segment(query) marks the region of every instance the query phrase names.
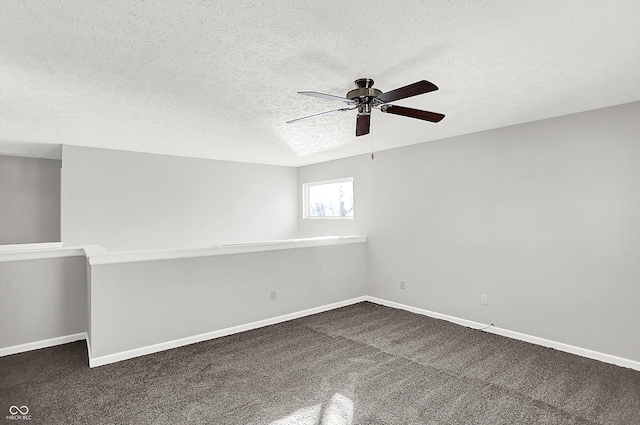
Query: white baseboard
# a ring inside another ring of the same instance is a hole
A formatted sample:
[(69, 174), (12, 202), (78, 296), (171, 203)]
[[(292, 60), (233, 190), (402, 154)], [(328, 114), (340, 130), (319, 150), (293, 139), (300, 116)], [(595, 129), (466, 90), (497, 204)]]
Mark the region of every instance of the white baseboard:
[(4, 348), (0, 348), (0, 357), (34, 350), (44, 348), (60, 345), (81, 340), (87, 339), (87, 334), (85, 332), (43, 340), (12, 346)]
[[(245, 324), (148, 346), (126, 351), (93, 358), (86, 332), (18, 345), (4, 348), (0, 348), (0, 357), (73, 342), (80, 340), (87, 340), (87, 347), (90, 367), (100, 366), (161, 351), (242, 332), (307, 316), (366, 301), (431, 317), (444, 320), (464, 326), (478, 329), (487, 327), (488, 324), (473, 321), (431, 311), (371, 296), (363, 296), (330, 304)], [(493, 326), (483, 331), (523, 341), (592, 359), (640, 371), (640, 362), (567, 344)]]
[(493, 326), (487, 328), (488, 324), (481, 323), (439, 313), (370, 296), (364, 296), (365, 300), (374, 303), (394, 308), (406, 310), (415, 313), (455, 323), (464, 326), (478, 329), (482, 328), (486, 332), (492, 333), (514, 339), (519, 340), (573, 354), (592, 359), (640, 371), (640, 362), (567, 344), (497, 327)]
[(133, 358), (149, 354), (221, 337), (279, 323), (331, 310), (365, 301), (367, 300), (365, 296), (355, 298), (288, 314), (219, 330), (205, 333), (170, 341), (116, 353), (97, 357), (93, 357), (89, 353), (89, 367), (95, 367)]

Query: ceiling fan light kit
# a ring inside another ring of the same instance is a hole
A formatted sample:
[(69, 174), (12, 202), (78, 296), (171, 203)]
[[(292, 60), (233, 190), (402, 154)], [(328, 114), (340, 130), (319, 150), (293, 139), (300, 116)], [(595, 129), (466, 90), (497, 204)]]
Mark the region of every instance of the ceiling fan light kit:
[(298, 92), (299, 94), (340, 101), (347, 103), (351, 107), (341, 108), (287, 121), (288, 124), (328, 114), (357, 109), (356, 128), (356, 136), (368, 135), (370, 131), (370, 120), (371, 112), (374, 108), (386, 113), (434, 122), (438, 122), (445, 118), (443, 114), (389, 104), (388, 103), (437, 90), (437, 86), (429, 81), (423, 80), (385, 93), (373, 87), (374, 81), (368, 78), (360, 78), (355, 81), (356, 88), (348, 92), (344, 97), (309, 91)]

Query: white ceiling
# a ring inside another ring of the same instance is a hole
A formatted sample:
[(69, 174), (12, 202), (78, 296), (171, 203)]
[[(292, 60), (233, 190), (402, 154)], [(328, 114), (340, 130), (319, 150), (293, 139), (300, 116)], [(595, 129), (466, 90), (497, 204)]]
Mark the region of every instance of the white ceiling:
[[(174, 1), (81, 0), (1, 0), (0, 5), (0, 148), (29, 152), (59, 144), (67, 144), (227, 160), (298, 166), (364, 153), (372, 149), (381, 150), (640, 100), (640, 1), (602, 0), (475, 1), (467, 0), (282, 0)], [(308, 90), (344, 96), (358, 77), (373, 78), (383, 92), (424, 79), (439, 85), (439, 90), (395, 103), (442, 113), (447, 117), (438, 124), (373, 111), (371, 135), (355, 138), (355, 110), (287, 125), (287, 120), (342, 107), (343, 103), (297, 95), (297, 91)]]

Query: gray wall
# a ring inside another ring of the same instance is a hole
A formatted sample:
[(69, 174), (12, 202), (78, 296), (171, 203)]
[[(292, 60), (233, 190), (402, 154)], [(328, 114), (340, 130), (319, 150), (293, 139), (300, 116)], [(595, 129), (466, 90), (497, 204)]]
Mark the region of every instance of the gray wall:
[(61, 160), (31, 158), (0, 155), (0, 245), (45, 242), (60, 242), (60, 176)]
[(73, 257), (0, 262), (0, 299), (2, 303), (0, 310), (0, 349), (30, 343), (82, 333), (87, 331), (87, 277), (86, 260), (84, 256)]
[[(183, 259), (96, 265), (91, 266), (91, 350), (94, 357), (105, 356), (263, 320), (351, 299), (365, 294), (366, 256), (364, 243), (353, 244)], [(277, 291), (277, 299), (271, 302), (269, 293), (273, 290)]]
[[(380, 152), (372, 162), (366, 155), (300, 168), (299, 183), (349, 176), (355, 177), (355, 221), (299, 220), (299, 236), (368, 234), (368, 295), (482, 323), (494, 322), (498, 327), (630, 359), (640, 361), (640, 340), (637, 336), (640, 311), (640, 102), (628, 104)], [(488, 294), (489, 305), (480, 305), (480, 294)], [(406, 280), (406, 290), (399, 290), (399, 280)]]
[(297, 173), (295, 168), (190, 158), (70, 146), (63, 147), (62, 194), (62, 241), (68, 246), (77, 245), (100, 244), (109, 251), (159, 249), (210, 246), (216, 244), (292, 238), (296, 237)]

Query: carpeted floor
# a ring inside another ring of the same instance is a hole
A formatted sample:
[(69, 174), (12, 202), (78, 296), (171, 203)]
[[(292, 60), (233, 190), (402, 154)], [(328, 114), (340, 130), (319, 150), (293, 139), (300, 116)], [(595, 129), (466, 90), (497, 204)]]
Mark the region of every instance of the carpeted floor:
[(28, 406), (31, 423), (54, 424), (335, 424), (640, 424), (640, 372), (525, 343), (400, 310), (365, 302), (296, 320), (89, 370), (84, 341), (0, 358), (0, 423), (26, 423), (10, 417), (9, 406)]

